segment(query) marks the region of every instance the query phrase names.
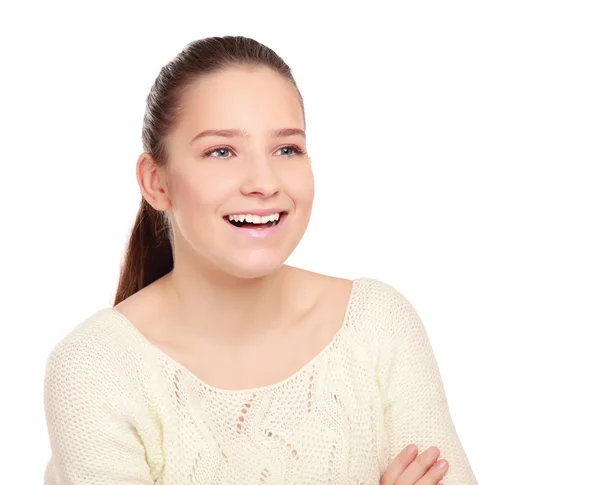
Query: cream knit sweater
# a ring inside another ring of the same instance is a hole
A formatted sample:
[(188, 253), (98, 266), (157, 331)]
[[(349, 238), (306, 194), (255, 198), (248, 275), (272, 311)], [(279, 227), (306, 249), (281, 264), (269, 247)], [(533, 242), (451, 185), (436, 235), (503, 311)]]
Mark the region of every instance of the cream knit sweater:
[(119, 312), (111, 307), (99, 310), (73, 329), (52, 351), (47, 362), (44, 394), (45, 410), (52, 455), (46, 469), (44, 485), (184, 485), (217, 484), (254, 485), (277, 484), (355, 484), (376, 485), (392, 459), (409, 443), (415, 443), (421, 452), (433, 445), (450, 464), (443, 485), (477, 485), (475, 478), (452, 421), (439, 370), (424, 327), (411, 303), (390, 285), (371, 278), (354, 279), (343, 325), (327, 347), (295, 374), (277, 384), (249, 390), (223, 390), (209, 386), (152, 344)]

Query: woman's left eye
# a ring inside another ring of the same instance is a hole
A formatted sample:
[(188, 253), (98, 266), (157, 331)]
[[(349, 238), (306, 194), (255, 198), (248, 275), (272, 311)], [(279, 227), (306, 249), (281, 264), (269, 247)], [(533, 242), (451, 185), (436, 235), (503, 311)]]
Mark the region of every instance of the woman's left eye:
[(287, 150), (287, 153), (283, 155), (285, 156), (290, 156), (296, 154), (302, 154), (303, 152), (302, 150), (297, 147), (293, 145), (289, 145), (291, 146), (286, 146), (279, 149), (278, 151), (281, 150)]

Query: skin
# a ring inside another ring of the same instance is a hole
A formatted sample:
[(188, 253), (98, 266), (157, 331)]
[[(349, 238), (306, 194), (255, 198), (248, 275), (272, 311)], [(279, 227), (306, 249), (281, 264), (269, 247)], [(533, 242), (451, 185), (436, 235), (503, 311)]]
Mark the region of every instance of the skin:
[[(300, 101), (296, 90), (281, 76), (269, 69), (250, 69), (231, 68), (198, 80), (186, 94), (183, 103), (185, 108), (167, 139), (169, 162), (164, 170), (155, 167), (149, 154), (143, 153), (138, 160), (138, 181), (143, 195), (155, 209), (169, 212), (174, 228), (175, 269), (161, 281), (163, 295), (178, 312), (178, 321), (190, 334), (225, 341), (246, 341), (279, 325), (289, 310), (291, 292), (295, 290), (291, 268), (283, 264), (299, 243), (308, 225), (314, 197), (314, 179), (305, 138), (297, 134), (276, 138), (269, 137), (269, 131), (285, 128), (305, 129)], [(222, 217), (236, 212), (279, 207), (289, 212), (284, 228), (275, 237), (259, 240), (237, 234)], [(208, 136), (189, 142), (204, 129), (245, 129), (249, 137)], [(294, 145), (306, 153), (290, 155), (289, 145)], [(221, 324), (217, 327), (211, 324), (217, 314)], [(227, 151), (214, 152), (221, 146)]]
[(381, 479), (380, 485), (443, 485), (440, 481), (447, 472), (449, 468), (447, 460), (438, 460), (439, 456), (439, 449), (434, 446), (429, 448), (419, 455), (417, 445), (408, 445), (392, 462), (387, 469)]
[[(338, 330), (349, 295), (351, 281), (310, 272), (284, 264), (307, 230), (314, 198), (314, 179), (305, 136), (296, 133), (274, 138), (271, 132), (284, 129), (306, 130), (299, 94), (288, 81), (268, 68), (232, 68), (198, 79), (184, 94), (182, 112), (166, 140), (169, 159), (166, 167), (158, 167), (148, 152), (141, 153), (136, 166), (136, 174), (142, 195), (154, 209), (168, 212), (173, 228), (174, 270), (116, 306), (155, 345), (190, 369), (207, 383), (230, 389), (258, 387), (282, 380), (304, 365), (326, 345)], [(233, 229), (223, 217), (231, 214), (267, 208), (283, 209), (289, 213), (278, 235), (264, 239), (253, 239)], [(417, 459), (404, 451), (392, 463), (381, 479), (383, 485), (426, 485), (438, 483), (429, 467), (436, 460), (420, 455)], [(203, 130), (239, 129), (246, 132), (246, 136), (204, 136), (191, 141)], [(296, 348), (293, 361), (285, 349)]]
[[(318, 274), (283, 264), (306, 233), (314, 197), (314, 181), (304, 133), (290, 133), (277, 137), (270, 135), (283, 129), (304, 130), (305, 126), (300, 98), (295, 88), (282, 76), (267, 68), (230, 68), (199, 79), (185, 92), (177, 122), (165, 139), (169, 160), (164, 167), (158, 166), (147, 152), (139, 156), (136, 173), (143, 197), (156, 209), (169, 213), (173, 228), (174, 270), (116, 306), (155, 346), (187, 367), (208, 385), (233, 390), (266, 386), (282, 380), (301, 368), (328, 344), (340, 328), (352, 281)], [(256, 209), (280, 209), (289, 213), (276, 236), (256, 240), (242, 233), (222, 218), (233, 213), (251, 213)], [(245, 130), (247, 136), (204, 136), (194, 140), (202, 131), (225, 129)]]

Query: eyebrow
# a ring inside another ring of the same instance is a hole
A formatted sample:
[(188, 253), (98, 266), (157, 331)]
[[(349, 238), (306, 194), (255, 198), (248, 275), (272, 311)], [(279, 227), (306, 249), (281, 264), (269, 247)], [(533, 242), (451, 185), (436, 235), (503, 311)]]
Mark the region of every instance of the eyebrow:
[[(222, 129), (218, 130), (212, 129), (202, 131), (198, 134), (190, 141), (190, 145), (199, 138), (211, 136), (232, 137), (249, 137), (251, 136), (247, 131), (238, 129)], [(295, 128), (285, 128), (281, 129), (277, 129), (269, 131), (269, 136), (273, 138), (285, 137), (286, 136), (299, 135), (306, 138), (306, 134), (303, 130)]]

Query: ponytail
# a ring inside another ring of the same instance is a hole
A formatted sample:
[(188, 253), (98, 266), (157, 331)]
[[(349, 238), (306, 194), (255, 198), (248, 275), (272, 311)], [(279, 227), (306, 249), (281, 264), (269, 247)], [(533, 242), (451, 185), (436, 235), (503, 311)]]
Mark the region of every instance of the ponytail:
[(173, 255), (169, 225), (166, 214), (155, 209), (142, 197), (137, 216), (132, 229), (131, 234), (121, 267), (119, 282), (114, 301), (114, 306), (148, 285), (165, 275), (173, 269)]

